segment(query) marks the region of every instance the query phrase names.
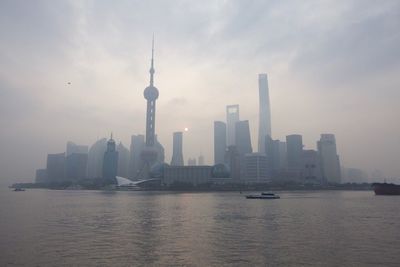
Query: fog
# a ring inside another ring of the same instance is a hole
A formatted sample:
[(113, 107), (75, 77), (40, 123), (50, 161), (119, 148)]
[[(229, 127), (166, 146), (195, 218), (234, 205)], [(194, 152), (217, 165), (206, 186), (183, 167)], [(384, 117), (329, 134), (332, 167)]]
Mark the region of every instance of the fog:
[(67, 141), (89, 145), (113, 132), (114, 138), (129, 147), (131, 135), (145, 133), (145, 101), (142, 90), (148, 85), (152, 35), (155, 34), (155, 85), (161, 94), (157, 101), (156, 132), (166, 151), (166, 161), (170, 162), (172, 151), (172, 132), (189, 128), (184, 134), (184, 160), (204, 154), (207, 164), (213, 163), (213, 120), (225, 120), (225, 105), (240, 104), (240, 119), (249, 119), (251, 129), (253, 150), (257, 149), (258, 103), (258, 73), (268, 73), (271, 106), (273, 138), (284, 140), (286, 135), (294, 133), (302, 134), (305, 148), (314, 149), (321, 133), (334, 133), (342, 166), (360, 168), (367, 171), (382, 170), (386, 176), (400, 177), (400, 104), (400, 1), (394, 1), (173, 1), (28, 1), (2, 0), (0, 4), (0, 140), (0, 179), (4, 182), (33, 180), (35, 169), (45, 167), (47, 153), (64, 152)]

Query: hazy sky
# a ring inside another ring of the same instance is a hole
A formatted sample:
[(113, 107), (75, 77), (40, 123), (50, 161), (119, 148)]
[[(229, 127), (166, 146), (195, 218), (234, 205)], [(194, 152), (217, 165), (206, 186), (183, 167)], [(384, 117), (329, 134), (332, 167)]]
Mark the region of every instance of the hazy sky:
[(173, 131), (191, 129), (184, 136), (184, 159), (204, 154), (207, 163), (213, 162), (213, 120), (225, 120), (225, 105), (240, 104), (240, 118), (250, 120), (253, 150), (257, 148), (258, 102), (257, 73), (268, 72), (272, 115), (272, 132), (274, 138), (284, 140), (287, 134), (295, 133), (302, 134), (306, 149), (315, 148), (320, 133), (335, 133), (342, 165), (370, 170), (381, 169), (386, 175), (400, 177), (400, 1), (337, 0), (327, 1), (124, 1), (40, 1), (0, 0), (0, 120), (1, 124), (0, 177), (3, 181), (32, 180), (36, 168), (45, 167), (47, 153), (64, 152), (67, 140), (89, 145), (113, 132), (115, 139), (129, 147), (131, 134), (145, 133), (145, 110), (144, 89), (148, 84), (152, 33), (156, 38), (155, 65), (155, 84), (161, 93), (157, 103), (156, 131), (166, 150), (166, 160), (170, 162)]

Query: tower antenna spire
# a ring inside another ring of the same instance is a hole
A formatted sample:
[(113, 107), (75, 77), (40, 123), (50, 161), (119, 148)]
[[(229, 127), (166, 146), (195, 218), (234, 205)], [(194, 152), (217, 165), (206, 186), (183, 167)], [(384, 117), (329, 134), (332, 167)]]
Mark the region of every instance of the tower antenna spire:
[(152, 45), (152, 51), (151, 60), (150, 77), (150, 85), (153, 86), (154, 82), (154, 71), (155, 73), (154, 66), (154, 34), (153, 32)]

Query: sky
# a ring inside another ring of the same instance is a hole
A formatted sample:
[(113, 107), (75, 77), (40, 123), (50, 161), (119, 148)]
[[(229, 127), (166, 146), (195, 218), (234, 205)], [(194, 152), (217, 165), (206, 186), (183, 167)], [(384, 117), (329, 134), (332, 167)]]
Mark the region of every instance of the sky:
[(358, 168), (368, 171), (381, 170), (387, 177), (400, 177), (400, 1), (339, 0), (309, 1), (179, 1), (104, 1), (43, 1), (1, 0), (0, 5), (0, 171), (0, 181), (32, 181), (37, 168), (45, 167), (47, 154), (64, 152), (67, 141), (91, 146), (98, 138), (107, 137), (113, 132), (114, 139), (129, 147), (131, 134), (145, 134), (145, 102), (142, 91), (148, 85), (152, 35), (155, 34), (155, 84), (160, 93), (156, 114), (156, 132), (166, 151), (166, 161), (170, 161), (172, 150), (172, 133), (188, 127), (189, 131), (184, 133), (184, 158), (204, 156), (207, 164), (213, 163), (213, 120), (225, 120), (225, 106), (231, 104), (240, 104), (240, 118), (250, 122), (253, 149), (257, 150), (258, 114), (258, 73), (268, 73), (271, 106), (273, 139), (285, 140), (287, 134), (302, 134), (305, 149), (314, 149), (321, 133), (332, 133), (336, 135), (338, 153), (343, 166)]

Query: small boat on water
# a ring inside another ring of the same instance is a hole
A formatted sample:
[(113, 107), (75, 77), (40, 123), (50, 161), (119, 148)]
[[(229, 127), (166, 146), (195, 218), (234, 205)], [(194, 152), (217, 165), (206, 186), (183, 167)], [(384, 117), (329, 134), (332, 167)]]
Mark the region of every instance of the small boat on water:
[(25, 191), (25, 189), (23, 188), (16, 188), (12, 191), (17, 191), (15, 192), (21, 191)]
[(246, 195), (246, 199), (280, 199), (280, 196), (273, 193), (264, 193), (264, 192), (259, 195)]

